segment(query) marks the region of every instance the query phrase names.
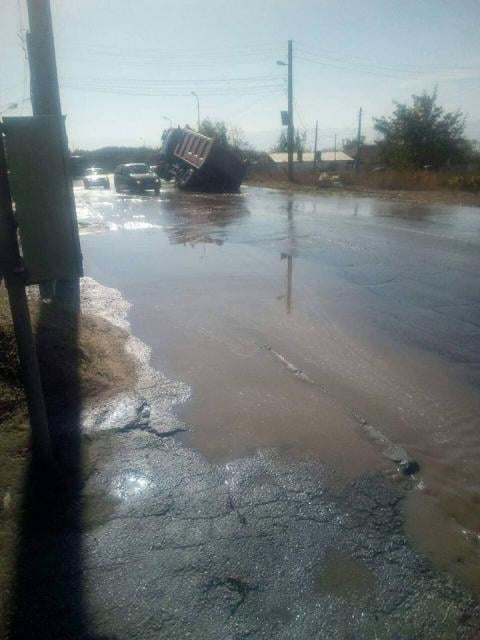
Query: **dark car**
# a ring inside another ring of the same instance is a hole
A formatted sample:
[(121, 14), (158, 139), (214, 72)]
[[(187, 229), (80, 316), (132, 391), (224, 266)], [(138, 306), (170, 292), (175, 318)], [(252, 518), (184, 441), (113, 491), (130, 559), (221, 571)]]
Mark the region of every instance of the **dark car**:
[(119, 192), (125, 190), (132, 192), (139, 192), (147, 190), (154, 190), (157, 194), (160, 189), (160, 180), (156, 174), (155, 175), (147, 164), (139, 163), (133, 163), (120, 165), (116, 169), (114, 175), (114, 182), (116, 191)]
[(105, 189), (110, 189), (110, 182), (108, 176), (102, 168), (96, 167), (92, 167), (87, 169), (83, 178), (84, 187), (87, 189), (94, 187), (102, 187)]

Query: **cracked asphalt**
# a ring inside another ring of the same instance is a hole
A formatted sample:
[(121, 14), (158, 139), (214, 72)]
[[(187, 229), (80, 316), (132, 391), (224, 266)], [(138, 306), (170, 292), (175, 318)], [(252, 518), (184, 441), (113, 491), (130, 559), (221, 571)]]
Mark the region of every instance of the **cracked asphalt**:
[[(81, 492), (81, 531), (72, 531), (66, 518), (58, 530), (31, 540), (31, 552), (42, 555), (42, 570), (34, 575), (35, 606), (18, 629), (19, 637), (44, 638), (186, 638), (231, 639), (250, 638), (427, 639), (479, 637), (480, 612), (477, 601), (458, 582), (438, 571), (408, 543), (403, 528), (402, 504), (407, 488), (404, 483), (394, 484), (378, 474), (359, 478), (340, 490), (329, 489), (328, 471), (313, 460), (289, 464), (273, 451), (259, 452), (256, 456), (223, 465), (215, 465), (169, 438), (160, 438), (141, 429), (119, 429), (97, 436), (87, 444), (88, 454), (94, 457), (93, 471)], [(82, 592), (82, 615), (73, 625), (68, 593)], [(62, 571), (52, 574), (51, 566), (60, 566)]]

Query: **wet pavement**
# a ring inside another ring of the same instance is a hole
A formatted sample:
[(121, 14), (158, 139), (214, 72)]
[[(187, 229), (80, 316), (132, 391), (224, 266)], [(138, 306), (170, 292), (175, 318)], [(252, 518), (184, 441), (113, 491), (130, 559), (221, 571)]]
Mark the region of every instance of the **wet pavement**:
[[(247, 187), (237, 196), (186, 195), (167, 188), (158, 196), (131, 197), (110, 192), (76, 190), (86, 275), (120, 293), (103, 294), (103, 315), (128, 312), (135, 352), (143, 363), (141, 382), (134, 395), (88, 418), (91, 454), (99, 466), (85, 488), (85, 594), (96, 632), (114, 637), (225, 638), (435, 638), (476, 637), (478, 613), (467, 589), (480, 590), (479, 399), (480, 301), (480, 214), (477, 209), (415, 206), (378, 200), (302, 195)], [(405, 452), (419, 463), (419, 470), (407, 478), (397, 465)]]

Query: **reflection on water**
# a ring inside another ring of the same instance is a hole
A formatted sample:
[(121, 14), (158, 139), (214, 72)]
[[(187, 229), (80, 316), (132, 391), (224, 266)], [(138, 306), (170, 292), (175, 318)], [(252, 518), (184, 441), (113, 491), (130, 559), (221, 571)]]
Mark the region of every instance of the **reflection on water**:
[(290, 314), (292, 309), (292, 293), (293, 271), (293, 256), (289, 254), (281, 253), (281, 260), (287, 260), (287, 265), (286, 288), (286, 295), (279, 296), (278, 299), (285, 299), (286, 303), (286, 310), (287, 314)]
[[(444, 544), (450, 551), (448, 565), (477, 565), (479, 548), (466, 533), (480, 527), (480, 423), (480, 369), (478, 365), (480, 354), (480, 217), (477, 210), (457, 207), (425, 207), (365, 199), (315, 197), (252, 189), (239, 196), (207, 196), (176, 193), (165, 189), (157, 198), (120, 198), (96, 193), (88, 206), (108, 224), (146, 223), (153, 226), (128, 234), (107, 234), (85, 237), (83, 246), (87, 267), (95, 278), (121, 290), (132, 305), (132, 331), (153, 348), (153, 365), (192, 386), (194, 399), (182, 408), (182, 418), (193, 428), (183, 439), (212, 459), (222, 461), (247, 455), (263, 447), (276, 447), (291, 455), (312, 454), (347, 478), (386, 467), (350, 418), (353, 410), (420, 461), (420, 493), (435, 504), (437, 523), (433, 529), (419, 517), (423, 501), (408, 504), (409, 534), (435, 558), (436, 530), (449, 531)], [(273, 357), (266, 345), (292, 364), (292, 370)], [(479, 571), (469, 573), (467, 579), (480, 584)], [(311, 383), (295, 374), (295, 369), (304, 371)]]
[(313, 575), (315, 589), (321, 594), (339, 596), (348, 596), (352, 598), (366, 600), (370, 598), (374, 595), (375, 585), (375, 578), (373, 574), (363, 562), (339, 551), (332, 550), (327, 556), (324, 563), (320, 566), (315, 568)]

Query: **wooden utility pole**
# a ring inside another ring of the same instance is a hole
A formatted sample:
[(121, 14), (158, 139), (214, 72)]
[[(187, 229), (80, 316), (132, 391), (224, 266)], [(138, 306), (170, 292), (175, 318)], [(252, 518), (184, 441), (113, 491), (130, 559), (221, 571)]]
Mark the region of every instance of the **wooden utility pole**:
[(288, 40), (288, 121), (287, 138), (288, 160), (288, 177), (289, 181), (293, 181), (294, 177), (293, 159), (294, 153), (294, 133), (293, 110), (293, 55), (292, 40)]
[(0, 133), (0, 274), (4, 279), (8, 294), (22, 376), (24, 385), (33, 439), (33, 454), (44, 462), (51, 462), (52, 458), (51, 442), (40, 374), (25, 288), (22, 264), (18, 246), (16, 227), (12, 205), (5, 153), (3, 134)]
[(317, 150), (318, 130), (318, 120), (316, 120), (315, 130), (314, 147), (314, 153), (313, 170), (314, 174), (316, 172), (317, 162)]
[(356, 155), (356, 159), (355, 166), (356, 172), (358, 175), (360, 164), (360, 159), (361, 137), (362, 114), (362, 108), (360, 107), (359, 112), (358, 121), (357, 144)]
[[(67, 178), (66, 188), (70, 205), (64, 215), (73, 215), (78, 256), (81, 256), (79, 239), (75, 211), (75, 206), (72, 181), (70, 176), (68, 144), (61, 107), (50, 4), (50, 0), (27, 0), (29, 23), (29, 31), (27, 35), (27, 44), (30, 72), (32, 110), (34, 116), (52, 115), (59, 118), (59, 129), (63, 150), (65, 167)], [(79, 280), (57, 281), (56, 296), (61, 299), (66, 292), (65, 302), (70, 302), (72, 297), (77, 298), (79, 294)], [(53, 297), (53, 283), (46, 284), (42, 283), (41, 288), (42, 296)], [(81, 264), (78, 273), (81, 275)]]
[(33, 115), (57, 115), (60, 119), (62, 115), (55, 54), (50, 4), (49, 0), (27, 0), (29, 23), (29, 31), (27, 35), (27, 42), (31, 81), (31, 96)]
[(334, 161), (336, 161), (337, 145), (337, 136), (335, 133), (334, 138)]

